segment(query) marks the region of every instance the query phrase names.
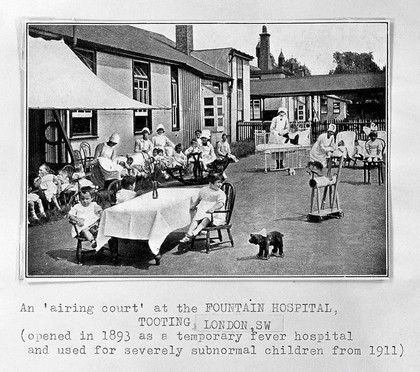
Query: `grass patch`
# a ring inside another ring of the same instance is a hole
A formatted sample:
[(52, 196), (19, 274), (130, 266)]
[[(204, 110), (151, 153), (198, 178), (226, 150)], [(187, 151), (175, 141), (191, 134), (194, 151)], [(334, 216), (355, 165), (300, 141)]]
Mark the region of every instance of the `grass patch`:
[(246, 141), (234, 142), (230, 144), (231, 150), (231, 152), (238, 158), (242, 158), (246, 157), (255, 153), (255, 144), (254, 140), (248, 140)]

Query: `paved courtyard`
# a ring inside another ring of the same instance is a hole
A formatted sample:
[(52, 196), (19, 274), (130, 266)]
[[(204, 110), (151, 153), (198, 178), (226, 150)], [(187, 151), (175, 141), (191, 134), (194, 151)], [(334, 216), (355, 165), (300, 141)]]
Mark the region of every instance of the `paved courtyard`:
[[(379, 185), (374, 171), (371, 184), (363, 184), (363, 169), (343, 168), (340, 177), (339, 191), (341, 207), (345, 216), (340, 219), (331, 219), (318, 223), (307, 222), (310, 199), (309, 174), (303, 169), (296, 170), (296, 176), (290, 176), (285, 172), (265, 172), (260, 168), (255, 170), (255, 156), (251, 155), (230, 166), (227, 171), (230, 180), (237, 188), (237, 197), (232, 221), (233, 225), (232, 231), (235, 247), (226, 244), (215, 247), (209, 254), (205, 253), (204, 242), (197, 242), (194, 249), (181, 254), (177, 250), (178, 240), (184, 236), (187, 226), (170, 234), (161, 247), (162, 258), (160, 266), (156, 266), (145, 242), (135, 241), (120, 241), (120, 262), (115, 267), (107, 251), (101, 256), (87, 256), (82, 266), (77, 264), (75, 255), (76, 241), (70, 237), (71, 227), (66, 218), (38, 226), (28, 227), (27, 262), (27, 272), (29, 276), (77, 277), (106, 276), (179, 276), (183, 277), (252, 276), (289, 277), (334, 276), (385, 276), (387, 272), (387, 250), (386, 185)], [(284, 258), (272, 257), (267, 261), (255, 259), (258, 247), (248, 242), (250, 233), (260, 231), (263, 227), (268, 231), (277, 230), (284, 234)]]

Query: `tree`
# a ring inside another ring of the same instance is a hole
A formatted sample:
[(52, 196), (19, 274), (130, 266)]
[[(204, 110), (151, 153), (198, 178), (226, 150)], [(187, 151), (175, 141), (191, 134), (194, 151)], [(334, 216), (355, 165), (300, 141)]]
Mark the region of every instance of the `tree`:
[(295, 74), (298, 70), (303, 69), (305, 73), (305, 76), (310, 76), (311, 74), (310, 70), (309, 70), (305, 64), (301, 64), (296, 58), (292, 57), (293, 58), (286, 59), (285, 62), (285, 68), (295, 72)]
[(345, 52), (342, 53), (337, 51), (333, 55), (334, 62), (337, 66), (334, 70), (330, 70), (329, 74), (341, 74), (364, 73), (377, 73), (382, 72), (380, 68), (373, 60), (373, 56), (372, 52), (367, 53)]

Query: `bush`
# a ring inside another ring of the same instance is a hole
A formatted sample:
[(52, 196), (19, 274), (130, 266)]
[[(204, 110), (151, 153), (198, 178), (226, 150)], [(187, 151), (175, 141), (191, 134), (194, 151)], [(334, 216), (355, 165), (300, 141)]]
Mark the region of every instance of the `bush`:
[(232, 154), (233, 154), (238, 158), (243, 158), (255, 153), (255, 144), (254, 140), (247, 140), (245, 141), (235, 142), (230, 145)]

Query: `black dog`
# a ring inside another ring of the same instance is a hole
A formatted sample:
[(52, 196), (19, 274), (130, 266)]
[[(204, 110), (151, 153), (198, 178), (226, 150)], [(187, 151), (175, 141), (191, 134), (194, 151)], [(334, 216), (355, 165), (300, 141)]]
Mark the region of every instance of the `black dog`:
[(271, 254), (274, 255), (278, 253), (280, 257), (284, 257), (283, 248), (283, 234), (277, 231), (273, 231), (266, 234), (260, 234), (262, 233), (254, 234), (250, 234), (249, 242), (253, 244), (259, 245), (259, 252), (256, 258), (264, 259), (268, 259), (269, 248), (270, 244), (273, 248)]

